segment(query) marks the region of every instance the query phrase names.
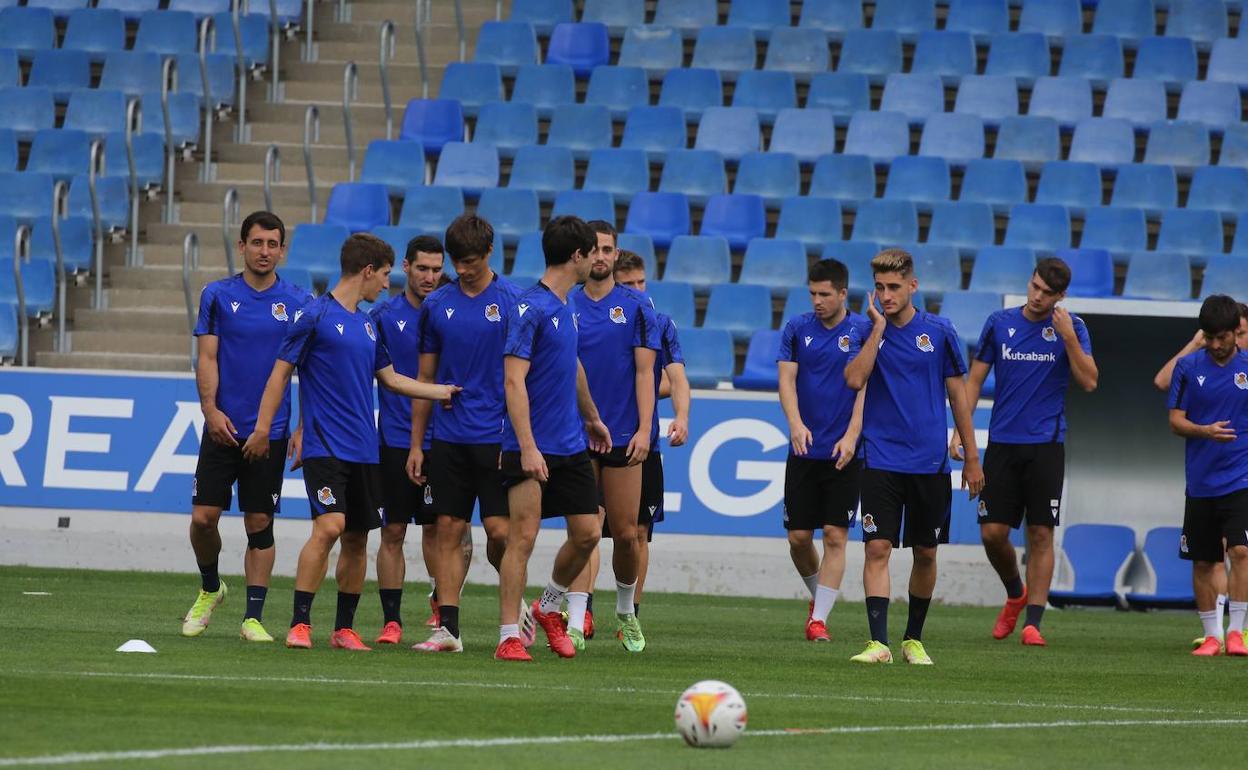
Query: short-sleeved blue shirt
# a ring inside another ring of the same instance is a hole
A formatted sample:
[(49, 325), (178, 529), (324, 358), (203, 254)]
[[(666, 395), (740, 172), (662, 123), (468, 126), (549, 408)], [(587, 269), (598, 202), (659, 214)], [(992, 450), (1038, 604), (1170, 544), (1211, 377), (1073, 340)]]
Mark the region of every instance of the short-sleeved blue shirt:
[(1222, 443), (1202, 438), (1187, 438), (1185, 447), (1186, 491), (1191, 497), (1219, 497), (1248, 487), (1248, 353), (1238, 351), (1225, 366), (1219, 366), (1204, 348), (1181, 358), (1175, 365), (1167, 408), (1184, 410), (1188, 419), (1195, 424), (1204, 425), (1226, 420), (1238, 436), (1234, 441)]
[[(369, 314), (379, 341), (387, 349), (396, 373), (415, 379), (419, 372), (419, 327), (420, 309), (413, 306), (404, 292), (374, 306)], [(378, 386), (379, 429), (382, 445), (393, 448), (411, 448), (411, 412), (412, 400)], [(431, 423), (426, 430), (423, 448), (429, 449), (435, 410), (431, 415)]]
[(857, 332), (863, 340), (870, 334), (870, 322), (863, 316), (849, 311), (841, 322), (829, 330), (813, 312), (807, 312), (790, 320), (782, 331), (778, 361), (798, 363), (796, 386), (799, 414), (812, 435), (812, 443), (806, 456), (812, 459), (830, 459), (836, 444), (844, 435), (848, 428), (857, 394), (845, 382), (844, 369), (849, 360), (852, 332)]
[(655, 316), (660, 332), (660, 342), (661, 346), (656, 355), (654, 370), (655, 399), (656, 405), (653, 415), (651, 437), (651, 451), (657, 451), (660, 431), (659, 427), (658, 404), (662, 372), (671, 364), (684, 364), (684, 360), (675, 323), (670, 317), (662, 313), (656, 312)]

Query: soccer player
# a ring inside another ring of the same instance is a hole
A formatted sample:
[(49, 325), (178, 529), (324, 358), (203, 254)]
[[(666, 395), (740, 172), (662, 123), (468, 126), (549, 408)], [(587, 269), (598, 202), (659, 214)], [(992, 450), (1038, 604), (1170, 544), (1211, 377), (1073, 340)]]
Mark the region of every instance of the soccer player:
[[(435, 574), (436, 554), (433, 520), (424, 502), (423, 469), (418, 465), (415, 479), (409, 477), (406, 469), (413, 440), (412, 405), (430, 402), (401, 397), (383, 387), (378, 391), (381, 477), (385, 512), (376, 561), (377, 578), (384, 626), (376, 641), (380, 644), (399, 644), (402, 639), (401, 605), (406, 564), (403, 549), (409, 522), (422, 526), (422, 555), (432, 580)], [(408, 242), (402, 266), (406, 279), (405, 291), (380, 303), (371, 310), (370, 316), (379, 341), (389, 352), (396, 372), (411, 378), (417, 377), (419, 353), (419, 310), (424, 300), (438, 285), (443, 272), (443, 247), (436, 237), (422, 234)], [(416, 435), (416, 446), (421, 450), (428, 437), (423, 428)]]
[(406, 397), (447, 401), (458, 387), (421, 383), (395, 372), (384, 344), (379, 344), (370, 317), (358, 308), (360, 300), (372, 302), (387, 288), (394, 254), (388, 243), (362, 232), (347, 239), (341, 248), (341, 276), (334, 288), (297, 312), (267, 381), (254, 430), (243, 447), (244, 457), (256, 462), (269, 456), (271, 426), (294, 368), (299, 366), (304, 440), (303, 451), (304, 479), (313, 518), (311, 536), (300, 553), (295, 582), (293, 619), (285, 642), (288, 647), (311, 648), (310, 610), (315, 594), (326, 572), (330, 550), (341, 540), (341, 548), (337, 564), (338, 606), (331, 647), (352, 650), (369, 650), (352, 626), (366, 572), (368, 532), (381, 526), (385, 498), (381, 487), (377, 431), (373, 409), (373, 377), (385, 387)]
[(1229, 622), (1224, 647), (1227, 655), (1248, 656), (1243, 637), (1244, 620), (1248, 609), (1248, 442), (1238, 437), (1248, 429), (1248, 353), (1237, 349), (1235, 335), (1241, 319), (1238, 304), (1227, 295), (1212, 295), (1203, 301), (1198, 320), (1205, 337), (1205, 347), (1180, 359), (1174, 370), (1168, 402), (1170, 429), (1186, 439), (1186, 501), (1179, 557), (1192, 562), (1194, 590), (1198, 612), (1205, 628), (1205, 640), (1192, 654), (1198, 656), (1216, 656), (1222, 651), (1220, 618), (1216, 606), (1215, 574), (1223, 569), (1224, 560), (1229, 553), (1231, 566), (1229, 582)]
[[(1089, 393), (1097, 387), (1098, 372), (1085, 322), (1057, 304), (1063, 299), (1072, 275), (1068, 264), (1055, 257), (1040, 259), (1029, 280), (1025, 305), (996, 311), (986, 320), (969, 373), (966, 400), (975, 406), (990, 370), (995, 368), (996, 388), (983, 464), (985, 483), (978, 508), (981, 538), (988, 558), (1005, 587), (1007, 598), (991, 632), (997, 640), (1010, 636), (1025, 606), (1026, 616), (1021, 638), (1023, 645), (1046, 646), (1039, 628), (1048, 598), (1054, 566), (1053, 531), (1060, 521), (1060, 504), (1064, 483), (1065, 394), (1070, 380)], [(1026, 521), (1027, 579), (1023, 585), (1009, 531)], [(960, 434), (955, 430), (950, 443), (951, 457), (962, 460), (963, 449)]]
[[(847, 387), (844, 374), (853, 333), (866, 339), (871, 329), (866, 317), (850, 312), (846, 303), (849, 274), (845, 264), (834, 259), (825, 259), (812, 265), (807, 276), (813, 310), (791, 319), (783, 329), (778, 359), (780, 403), (790, 427), (791, 447), (786, 463), (784, 501), (784, 524), (787, 531), (791, 558), (811, 597), (805, 628), (806, 640), (830, 642), (826, 620), (837, 599), (844, 572), (848, 529), (858, 509), (862, 464), (856, 456), (861, 429), (864, 392)], [(817, 555), (812, 536), (820, 530), (823, 544), (822, 559)]]
[[(250, 214), (243, 222), (236, 248), (244, 263), (242, 273), (206, 285), (202, 293), (198, 321), (192, 333), (198, 338), (197, 382), (205, 424), (193, 485), (190, 539), (201, 575), (201, 590), (183, 622), (181, 633), (191, 638), (204, 632), (216, 607), (226, 598), (227, 587), (219, 578), (218, 563), (221, 546), (218, 524), (222, 511), (231, 506), (232, 486), (238, 482), (240, 507), (248, 543), (244, 560), (247, 600), (240, 636), (246, 641), (273, 642), (262, 624), (262, 614), (274, 560), (273, 515), (279, 509), (284, 460), (288, 454), (290, 401), (288, 388), (284, 390), (274, 419), (268, 460), (254, 464), (244, 461), (240, 443), (252, 432), (265, 382), (295, 311), (313, 298), (306, 290), (281, 279), (275, 271), (285, 252), (285, 226), (275, 214), (260, 211)], [(297, 463), (300, 434), (297, 429), (290, 442), (290, 455)]]
[[(464, 393), (436, 415), (427, 471), (427, 499), (436, 523), (436, 582), (440, 624), (429, 639), (413, 648), (425, 652), (462, 652), (458, 602), (468, 566), (460, 559), (461, 544), (469, 530), (474, 504), (479, 504), (482, 524), (487, 534), (486, 557), (497, 571), (507, 545), (508, 523), (507, 495), (499, 465), (503, 421), (506, 411), (503, 387), (503, 350), (509, 320), (522, 290), (493, 272), (489, 264), (495, 233), (488, 221), (472, 214), (457, 217), (445, 231), (446, 246), (458, 278), (429, 295), (420, 315), (419, 378), (423, 381), (463, 385)], [(414, 400), (411, 416), (414, 433), (430, 422), (431, 402)], [(532, 620), (521, 600), (522, 625), (530, 630), (523, 638), (532, 641)]]
[[(616, 582), (617, 636), (629, 652), (642, 652), (646, 646), (634, 605), (639, 566), (638, 513), (641, 503), (642, 466), (650, 450), (656, 397), (655, 364), (660, 344), (659, 325), (650, 302), (643, 294), (615, 283), (616, 231), (611, 224), (599, 219), (588, 223), (597, 235), (597, 248), (584, 289), (571, 295), (579, 333), (579, 352), (592, 396), (613, 436), (611, 453), (591, 453), (613, 544), (613, 565)], [(584, 649), (584, 602), (591, 587), (589, 569), (576, 579), (569, 601), (568, 633), (577, 649)]]
[[(850, 660), (862, 663), (891, 663), (887, 626), (890, 591), (889, 560), (893, 548), (902, 545), (912, 549), (913, 561), (909, 584), (909, 619), (901, 647), (906, 662), (929, 666), (932, 662), (920, 638), (935, 585), (937, 545), (947, 542), (952, 491), (947, 454), (945, 398), (947, 393), (957, 429), (966, 439), (962, 480), (973, 498), (982, 490), (983, 480), (963, 378), (965, 367), (959, 335), (949, 320), (915, 308), (911, 299), (919, 287), (910, 253), (896, 248), (882, 250), (871, 262), (876, 289), (867, 296), (866, 310), (872, 326), (868, 336), (850, 333), (850, 361), (845, 368), (846, 382), (855, 390), (866, 388), (863, 417), (862, 527), (865, 545), (864, 586), (871, 639), (864, 651)], [(875, 306), (878, 297), (883, 313)]]
[(587, 447), (601, 453), (611, 451), (612, 437), (593, 401), (578, 356), (577, 323), (567, 296), (574, 286), (587, 278), (598, 247), (595, 233), (583, 220), (570, 216), (552, 218), (543, 232), (542, 245), (547, 267), (541, 281), (520, 296), (509, 324), (504, 351), (504, 388), (507, 410), (500, 462), (508, 486), (509, 527), (508, 542), (500, 572), (500, 642), (494, 655), (499, 660), (532, 661), (520, 638), (518, 605), (527, 581), (527, 566), (542, 518), (564, 516), (568, 537), (556, 556), (550, 582), (532, 608), (533, 615), (545, 632), (552, 650), (561, 657), (574, 657), (577, 651), (562, 624), (560, 606), (569, 585), (583, 569), (600, 536), (597, 487)]
[[(667, 437), (671, 447), (680, 447), (687, 442), (691, 400), (690, 385), (687, 378), (676, 326), (670, 316), (656, 310), (655, 316), (659, 326), (661, 346), (655, 360), (656, 399), (671, 398), (674, 415), (668, 426)], [(634, 602), (634, 614), (639, 617), (643, 591), (649, 563), (649, 544), (653, 536), (654, 526), (664, 519), (664, 480), (662, 459), (659, 447), (660, 430), (656, 407), (652, 421), (651, 450), (642, 466), (642, 482), (637, 534), (638, 560), (638, 576)], [(618, 284), (646, 294), (645, 262), (641, 255), (625, 250), (618, 250), (615, 268), (615, 279)], [(591, 560), (591, 589), (596, 581), (598, 564), (598, 548)], [(586, 639), (591, 616), (586, 606)]]

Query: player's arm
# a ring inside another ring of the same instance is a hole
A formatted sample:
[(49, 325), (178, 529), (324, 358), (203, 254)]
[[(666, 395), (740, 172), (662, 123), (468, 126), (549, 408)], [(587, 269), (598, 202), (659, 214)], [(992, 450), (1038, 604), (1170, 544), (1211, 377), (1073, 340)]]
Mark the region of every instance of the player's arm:
[(876, 293), (871, 291), (865, 301), (867, 314), (872, 323), (871, 332), (863, 342), (857, 354), (847, 363), (844, 372), (847, 385), (854, 390), (860, 390), (865, 387), (873, 371), (887, 322), (882, 313), (875, 307)]
[(1091, 354), (1084, 349), (1084, 345), (1075, 327), (1073, 318), (1065, 308), (1058, 306), (1053, 311), (1052, 321), (1056, 331), (1061, 336), (1067, 354), (1072, 377), (1078, 385), (1087, 392), (1093, 392), (1097, 386), (1099, 374), (1095, 361)]
[(672, 397), (671, 384), (671, 380), (665, 368), (660, 374), (660, 381), (658, 391), (658, 395), (659, 399), (664, 399)]
[(219, 386), (219, 371), (217, 358), (219, 346), (219, 336), (212, 334), (203, 334), (198, 337), (198, 348), (196, 374), (196, 381), (205, 422), (204, 432), (215, 442), (227, 446), (237, 446), (239, 442), (234, 438), (235, 428), (227, 415), (217, 407), (216, 398)]
[(962, 476), (962, 487), (968, 489), (971, 498), (977, 496), (982, 490), (984, 483), (984, 476), (981, 466), (972, 421), (973, 403), (969, 400), (963, 376), (951, 376), (946, 378), (946, 388), (957, 432), (963, 437), (964, 454), (965, 458)]
[(845, 433), (834, 447), (832, 457), (835, 461), (835, 467), (839, 470), (844, 469), (853, 459), (856, 453), (859, 439), (861, 434), (865, 401), (865, 389), (857, 392), (849, 423)]
[(582, 364), (578, 358), (577, 371), (577, 395), (578, 409), (583, 419), (591, 450), (600, 453), (605, 453), (610, 451), (612, 447), (611, 435), (609, 430), (602, 421), (598, 410), (593, 400), (588, 384), (587, 377)]
[(462, 387), (451, 385), (443, 385), (422, 382), (400, 374), (395, 371), (392, 365), (388, 364), (375, 372), (378, 382), (392, 392), (402, 396), (414, 399), (424, 399), (432, 401), (450, 402), (454, 394), (462, 391)]
[(294, 369), (294, 365), (279, 358), (275, 362), (265, 386), (260, 403), (254, 431), (247, 439), (242, 449), (245, 460), (254, 461), (265, 458), (269, 455), (271, 425), (284, 397), (286, 389)]
[(628, 444), (626, 454), (630, 464), (634, 465), (643, 462), (650, 451), (650, 436), (655, 407), (654, 366), (656, 351), (646, 347), (634, 347), (635, 379), (635, 390), (639, 416), (638, 427)]
[(687, 442), (688, 434), (689, 417), (691, 405), (691, 391), (690, 384), (687, 378), (684, 363), (674, 362), (665, 367), (663, 374), (670, 384), (671, 398), (674, 415), (668, 429), (669, 443), (674, 447), (680, 446)]
[[(973, 410), (978, 403), (982, 390), (983, 385), (991, 369), (991, 364), (978, 360), (972, 360), (969, 375), (965, 383), (965, 389), (967, 400)], [(960, 430), (955, 428), (950, 439), (950, 456), (956, 460), (965, 460), (963, 443)]]
[(295, 428), (291, 434), (290, 440), (288, 444), (287, 458), (291, 463), (289, 469), (292, 472), (302, 466), (303, 436), (303, 432), (302, 417), (304, 406), (303, 388), (301, 386), (298, 391), (298, 397), (300, 409), (300, 419), (295, 421)]
[[(432, 402), (426, 399), (413, 399), (411, 411), (411, 438), (409, 456), (406, 467), (409, 478), (416, 484), (423, 484), (425, 480), (423, 472), (423, 444), (432, 408)], [(424, 383), (433, 383), (435, 378), (439, 361), (439, 353), (422, 353), (419, 358), (418, 381)]]
[(504, 381), (505, 399), (509, 417), (520, 448), (522, 470), (531, 478), (543, 483), (548, 480), (549, 474), (545, 461), (536, 444), (532, 430), (526, 380), (530, 367), (530, 360), (508, 355), (504, 357)]
[(1203, 425), (1195, 423), (1188, 419), (1186, 409), (1173, 408), (1169, 409), (1169, 423), (1171, 431), (1177, 435), (1185, 438), (1206, 439), (1222, 443), (1226, 443), (1236, 440), (1237, 435), (1229, 420), (1223, 420)]
[(1169, 391), (1175, 366), (1180, 359), (1204, 347), (1205, 339), (1203, 331), (1198, 330), (1190, 341), (1171, 358), (1163, 366), (1154, 377), (1153, 383), (1156, 388), (1164, 392)]
[(796, 379), (799, 365), (795, 361), (778, 361), (779, 396), (781, 407), (789, 426), (791, 446), (795, 455), (804, 457), (813, 442), (813, 436), (801, 418), (796, 390)]

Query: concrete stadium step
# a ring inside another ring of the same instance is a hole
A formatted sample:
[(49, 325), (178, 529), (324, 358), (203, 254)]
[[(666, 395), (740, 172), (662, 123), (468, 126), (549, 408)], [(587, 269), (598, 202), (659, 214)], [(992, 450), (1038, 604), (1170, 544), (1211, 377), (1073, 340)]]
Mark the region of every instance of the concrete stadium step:
[[(260, 170), (262, 176), (264, 156), (269, 145), (274, 143), (278, 147), (284, 176), (287, 169), (304, 169), (304, 160), (302, 152), (302, 142), (301, 137), (299, 142), (228, 144), (214, 150), (217, 166), (223, 163), (249, 165)], [(323, 169), (329, 174), (336, 168), (346, 169), (346, 153), (345, 146), (328, 143), (313, 144), (313, 156), (314, 166), (318, 174)]]
[[(330, 84), (319, 80), (300, 80), (287, 82), (283, 86), (283, 92), (286, 100), (294, 102), (325, 102)], [(419, 78), (403, 82), (401, 89), (393, 72), (390, 81), (392, 102), (397, 112), (409, 99), (419, 96)], [(385, 103), (380, 81), (376, 83), (358, 83), (357, 88), (357, 102), (380, 105)]]
[[(114, 310), (181, 308), (185, 310), (186, 305), (182, 288), (120, 288), (114, 287), (107, 290), (108, 298), (108, 309)], [(192, 300), (198, 295), (192, 294)]]
[(131, 332), (124, 334), (106, 331), (76, 330), (71, 335), (71, 352), (78, 353), (152, 354), (166, 356), (180, 356), (184, 362), (189, 361), (190, 339), (189, 331), (181, 330), (176, 333), (171, 330), (167, 333)]
[[(271, 143), (297, 145), (301, 153), (295, 157), (302, 163), (303, 122), (306, 105), (286, 105), (297, 113), (297, 118), (276, 118), (248, 125), (253, 144), (265, 146)], [(340, 112), (334, 119), (329, 119), (322, 113), (320, 123), (320, 142), (313, 145), (313, 166), (319, 165), (321, 157), (331, 159), (333, 163), (345, 163), (345, 130)], [(362, 121), (357, 113), (353, 128), (357, 150), (360, 154), (371, 138), (384, 137), (385, 124), (383, 110), (378, 106), (376, 116)], [(402, 110), (397, 101), (394, 116), (396, 133), (401, 121)]]
[[(208, 183), (189, 182), (181, 187), (180, 194), (180, 205), (184, 207), (189, 203), (216, 204), (217, 210), (215, 214), (205, 217), (197, 218), (184, 215), (180, 220), (189, 222), (202, 221), (210, 222), (221, 218), (221, 206), (228, 189), (235, 189), (239, 194), (241, 207), (253, 210), (263, 205), (263, 186), (260, 180), (249, 183), (220, 181)], [(295, 205), (308, 202), (308, 189), (306, 184), (291, 182), (282, 182), (272, 186), (272, 195), (275, 205)], [(333, 182), (324, 182), (317, 176), (317, 194), (327, 197), (332, 186)]]
[[(114, 285), (137, 290), (182, 290), (182, 273), (179, 261), (179, 266), (152, 264), (148, 264), (141, 267), (114, 267), (110, 275)], [(191, 285), (193, 293), (197, 295), (206, 283), (227, 277), (226, 269), (214, 267), (191, 272)], [(201, 252), (201, 258), (205, 255)]]
[[(289, 99), (281, 103), (261, 103), (248, 108), (249, 120), (253, 126), (272, 123), (297, 123), (300, 130), (300, 144), (305, 113), (310, 102), (297, 102)], [(384, 108), (380, 102), (371, 103), (355, 100), (352, 104), (352, 118), (357, 141), (371, 128), (384, 130)], [(337, 91), (323, 94), (316, 100), (321, 128), (321, 137), (319, 142), (330, 143), (326, 136), (326, 129), (334, 126), (343, 129), (343, 112), (341, 104), (341, 86)]]
[(116, 333), (189, 333), (184, 304), (177, 307), (113, 310), (84, 309), (76, 311), (74, 319), (75, 332), (84, 330)]
[(136, 354), (93, 352), (56, 353), (47, 351), (38, 351), (35, 356), (36, 366), (62, 368), (149, 371), (188, 371), (190, 368), (189, 347), (187, 353), (182, 355), (160, 354)]
[[(317, 83), (327, 89), (320, 94), (322, 100), (336, 92), (328, 90), (334, 82), (338, 84), (337, 95), (341, 98), (341, 86), (344, 64), (339, 62), (322, 61), (312, 62), (296, 61), (282, 64), (284, 84), (305, 83)], [(389, 67), (391, 87), (397, 91), (400, 87), (409, 91), (419, 90), (420, 84), (420, 69), (416, 63), (391, 61)], [(357, 61), (360, 87), (380, 85), (380, 81), (375, 54), (373, 59)], [(428, 59), (427, 63), (431, 89), (440, 83), (445, 67), (441, 60)], [(457, 53), (451, 59), (457, 58)]]

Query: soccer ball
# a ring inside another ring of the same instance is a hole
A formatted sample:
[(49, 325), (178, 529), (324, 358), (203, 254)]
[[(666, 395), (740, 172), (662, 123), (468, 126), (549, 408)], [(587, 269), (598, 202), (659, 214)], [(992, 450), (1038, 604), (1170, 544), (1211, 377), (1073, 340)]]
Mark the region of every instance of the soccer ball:
[(677, 729), (688, 745), (695, 747), (710, 747), (725, 748), (734, 744), (744, 730), (747, 722), (747, 711), (745, 702), (737, 690), (725, 682), (714, 680), (706, 680), (695, 683), (682, 693), (676, 705), (675, 720)]

